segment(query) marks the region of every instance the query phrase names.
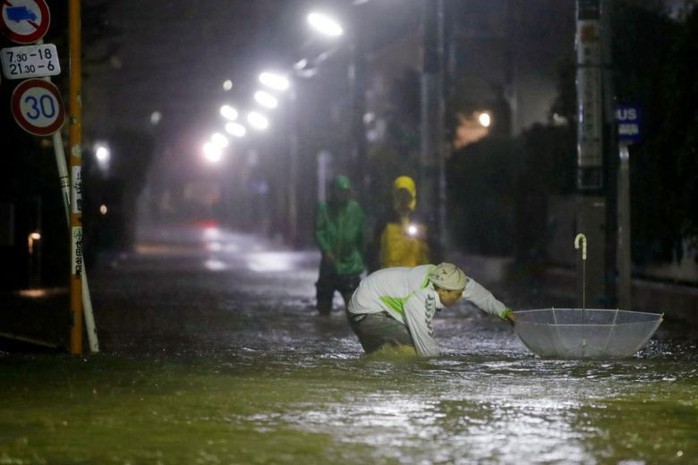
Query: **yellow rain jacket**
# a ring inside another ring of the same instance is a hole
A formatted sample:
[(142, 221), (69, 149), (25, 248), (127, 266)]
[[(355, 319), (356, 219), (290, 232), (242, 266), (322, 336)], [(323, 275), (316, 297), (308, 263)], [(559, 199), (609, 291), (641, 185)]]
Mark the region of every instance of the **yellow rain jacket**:
[[(401, 266), (412, 267), (430, 263), (430, 250), (427, 240), (427, 228), (425, 224), (421, 224), (414, 220), (414, 212), (416, 205), (416, 187), (414, 181), (409, 176), (400, 176), (393, 182), (393, 193), (394, 203), (392, 215), (382, 224), (378, 225), (379, 267), (383, 268)], [(409, 202), (399, 196), (405, 195), (404, 190), (412, 196)], [(402, 194), (398, 193), (403, 190)]]

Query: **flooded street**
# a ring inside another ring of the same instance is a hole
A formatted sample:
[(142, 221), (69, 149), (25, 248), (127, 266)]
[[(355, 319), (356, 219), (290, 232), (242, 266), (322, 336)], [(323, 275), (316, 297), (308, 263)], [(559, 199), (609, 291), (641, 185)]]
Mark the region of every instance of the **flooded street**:
[[(433, 359), (418, 359), (397, 351), (365, 357), (343, 314), (338, 297), (331, 317), (318, 317), (313, 305), (318, 255), (269, 247), (250, 238), (213, 230), (151, 230), (134, 253), (111, 258), (92, 272), (91, 291), (102, 352), (78, 357), (61, 354), (0, 354), (0, 464), (607, 464), (695, 464), (698, 451), (698, 346), (695, 334), (676, 323), (665, 322), (644, 350), (631, 359), (618, 361), (561, 361), (540, 359), (525, 348), (508, 324), (500, 322), (462, 302), (436, 319), (435, 333), (444, 355)], [(504, 292), (503, 301), (518, 301)]]

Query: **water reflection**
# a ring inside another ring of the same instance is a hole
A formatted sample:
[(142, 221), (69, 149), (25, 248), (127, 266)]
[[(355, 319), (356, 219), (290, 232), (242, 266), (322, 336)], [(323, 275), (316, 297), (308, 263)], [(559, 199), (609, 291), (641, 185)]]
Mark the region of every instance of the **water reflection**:
[(416, 359), (412, 353), (396, 351), (365, 357), (342, 312), (341, 304), (329, 318), (319, 319), (313, 306), (317, 256), (283, 251), (273, 252), (232, 236), (215, 236), (216, 247), (201, 247), (202, 234), (190, 234), (161, 250), (153, 247), (136, 256), (125, 258), (105, 276), (92, 282), (106, 353), (82, 358), (0, 354), (0, 463), (124, 463), (211, 464), (221, 463), (342, 464), (693, 464), (698, 454), (698, 372), (695, 336), (662, 328), (645, 349), (632, 359), (612, 361), (561, 361), (540, 359), (528, 351), (506, 324), (500, 324), (465, 304), (441, 314), (434, 325), (444, 355), (433, 359)]

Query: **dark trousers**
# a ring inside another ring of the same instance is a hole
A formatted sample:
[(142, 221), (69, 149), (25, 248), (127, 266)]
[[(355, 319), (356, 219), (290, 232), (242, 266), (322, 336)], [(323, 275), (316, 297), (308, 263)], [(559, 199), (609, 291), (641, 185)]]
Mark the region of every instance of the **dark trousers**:
[(358, 338), (366, 353), (369, 354), (378, 350), (385, 346), (390, 346), (395, 347), (404, 345), (414, 347), (413, 342), (408, 329), (406, 325), (398, 321), (386, 312), (373, 313), (367, 314), (354, 314), (346, 312), (350, 326)]
[(327, 314), (331, 313), (334, 294), (335, 291), (339, 292), (342, 296), (346, 307), (353, 293), (358, 286), (361, 278), (359, 274), (350, 274), (352, 275), (339, 274), (335, 271), (334, 266), (323, 262), (320, 266), (319, 276), (316, 285), (316, 307), (321, 314)]

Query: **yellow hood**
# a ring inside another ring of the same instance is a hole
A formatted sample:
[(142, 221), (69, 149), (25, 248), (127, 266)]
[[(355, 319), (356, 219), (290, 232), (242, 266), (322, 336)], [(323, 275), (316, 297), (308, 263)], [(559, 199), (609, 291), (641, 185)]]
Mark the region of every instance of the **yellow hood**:
[(393, 193), (394, 193), (401, 189), (406, 189), (412, 196), (412, 200), (409, 205), (410, 209), (413, 210), (416, 208), (416, 188), (414, 180), (410, 177), (406, 176), (399, 176), (394, 180), (393, 187)]

